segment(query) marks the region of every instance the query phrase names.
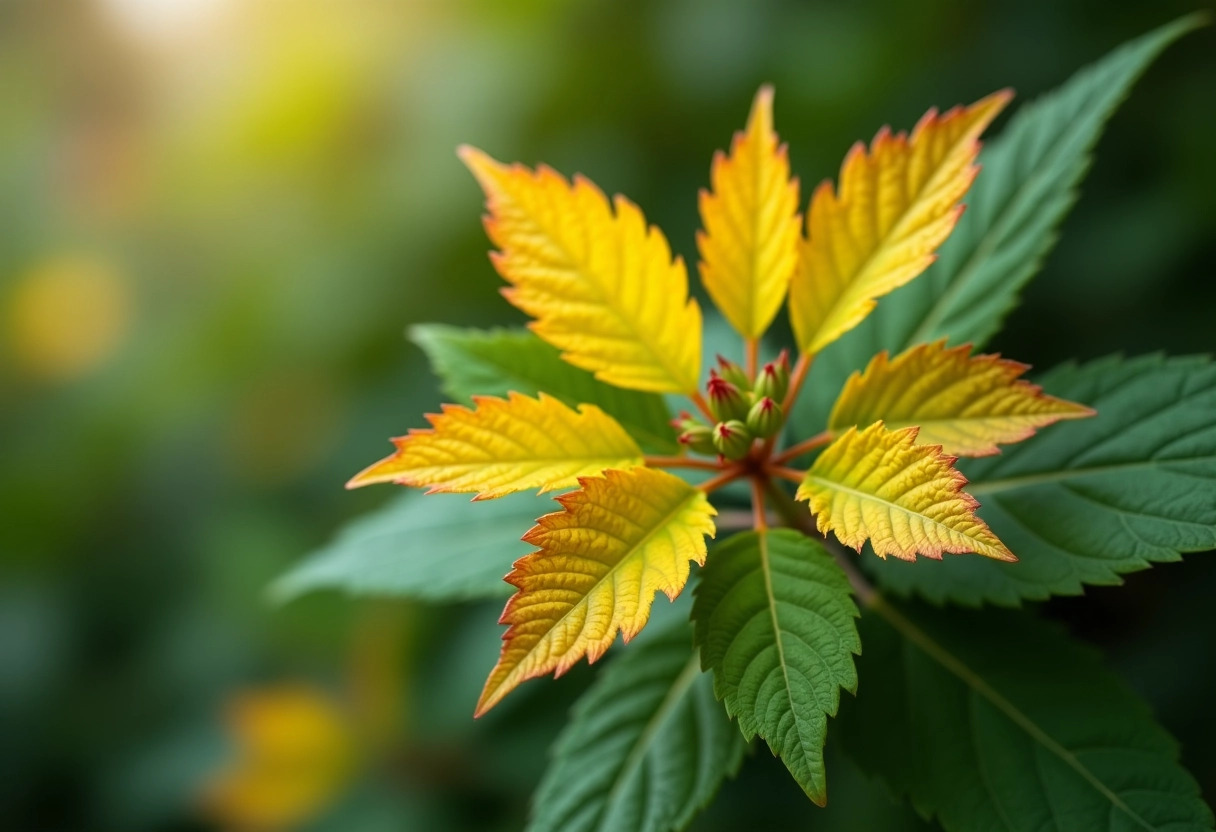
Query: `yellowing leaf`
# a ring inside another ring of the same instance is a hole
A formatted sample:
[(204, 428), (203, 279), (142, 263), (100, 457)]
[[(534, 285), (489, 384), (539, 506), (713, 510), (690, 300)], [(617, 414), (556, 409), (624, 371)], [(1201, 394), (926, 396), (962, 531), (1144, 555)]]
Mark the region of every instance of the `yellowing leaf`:
[(474, 397), (475, 410), (458, 405), (443, 405), (443, 413), (427, 415), (433, 428), (411, 430), (407, 436), (393, 439), (398, 451), (361, 472), (347, 484), (351, 488), (383, 482), (430, 487), (430, 492), (477, 492), (477, 499), (496, 498), (512, 492), (536, 488), (545, 491), (574, 486), (580, 477), (597, 474), (608, 468), (625, 468), (642, 464), (642, 452), (636, 443), (616, 421), (593, 405), (582, 404), (577, 411), (542, 393), (535, 399), (511, 392), (506, 400), (495, 397)]
[(784, 300), (797, 260), (799, 231), (797, 179), (791, 179), (786, 145), (779, 146), (772, 118), (773, 89), (765, 85), (757, 93), (745, 131), (735, 134), (729, 158), (720, 151), (715, 154), (711, 169), (712, 192), (701, 190), (699, 204), (704, 230), (697, 235), (701, 279), (715, 304), (738, 332), (748, 338), (757, 338), (765, 332)]
[(672, 257), (668, 243), (658, 228), (648, 227), (640, 208), (618, 195), (612, 206), (598, 186), (578, 175), (572, 183), (545, 165), (533, 171), (521, 165), (504, 166), (477, 149), (465, 146), (458, 153), (476, 177), (487, 195), (486, 231), (500, 251), (490, 255), (501, 276), (512, 285), (503, 292), (512, 303), (536, 319), (531, 327), (539, 336), (563, 351), (563, 358), (616, 386), (647, 391), (689, 393), (696, 389), (700, 371), (701, 313), (695, 301), (688, 298), (688, 280), (683, 260)]
[(882, 419), (890, 430), (907, 426), (919, 426), (918, 443), (941, 445), (944, 453), (959, 456), (984, 456), (998, 453), (998, 445), (1021, 441), (1033, 435), (1036, 429), (1063, 419), (1083, 418), (1095, 414), (1091, 408), (1044, 394), (1038, 386), (1019, 378), (1029, 366), (994, 355), (969, 356), (970, 346), (947, 349), (944, 340), (911, 348), (892, 360), (885, 351), (874, 357), (863, 374), (854, 372), (845, 385), (829, 419), (829, 429), (838, 432), (852, 426), (864, 427)]
[(973, 164), (979, 149), (978, 137), (1012, 97), (1009, 91), (1000, 91), (967, 108), (955, 108), (941, 116), (932, 109), (918, 123), (910, 136), (881, 129), (868, 150), (860, 141), (851, 148), (841, 168), (839, 193), (826, 181), (815, 190), (807, 217), (806, 240), (801, 247), (798, 267), (791, 285), (791, 321), (800, 349), (815, 354), (861, 322), (873, 308), (877, 299), (915, 278), (935, 259), (935, 250), (951, 232), (961, 212), (960, 202), (979, 169)]
[(706, 554), (705, 535), (714, 535), (713, 509), (702, 491), (661, 470), (637, 468), (629, 471), (606, 470), (604, 476), (581, 479), (583, 489), (557, 498), (565, 510), (544, 516), (523, 539), (541, 549), (519, 560), (506, 580), (520, 591), (509, 600), (500, 622), (509, 626), (498, 663), (490, 674), (477, 707), (477, 715), (484, 713), (524, 680), (552, 672), (560, 676), (585, 654), (592, 663), (606, 651), (620, 630), (628, 641), (646, 625), (655, 592), (661, 591), (674, 600), (689, 578), (689, 560), (702, 564)]
[(798, 491), (797, 498), (808, 501), (821, 533), (833, 532), (842, 543), (860, 550), (867, 538), (880, 558), (889, 555), (913, 561), (917, 554), (940, 559), (943, 553), (978, 553), (1000, 560), (1017, 560), (976, 514), (977, 501), (961, 490), (967, 480), (953, 467), (954, 457), (943, 455), (936, 446), (915, 444), (916, 427), (889, 432), (880, 421), (860, 431), (853, 427), (827, 447), (814, 463)]

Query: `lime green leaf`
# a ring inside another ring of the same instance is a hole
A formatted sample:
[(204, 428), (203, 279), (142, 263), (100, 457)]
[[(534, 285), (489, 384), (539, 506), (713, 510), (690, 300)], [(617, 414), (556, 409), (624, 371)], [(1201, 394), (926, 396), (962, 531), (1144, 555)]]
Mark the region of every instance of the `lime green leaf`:
[(681, 829), (711, 800), (724, 779), (738, 771), (746, 745), (714, 698), (710, 676), (701, 672), (687, 623), (680, 622), (636, 643), (610, 663), (594, 686), (576, 703), (571, 720), (556, 743), (554, 758), (536, 794), (530, 832), (579, 832), (583, 830), (634, 832), (664, 832)]
[(1080, 367), (1066, 365), (1040, 379), (1046, 392), (1092, 405), (1098, 414), (1092, 419), (1063, 423), (1029, 441), (1006, 449), (1002, 455), (959, 463), (990, 527), (1021, 559), (1013, 567), (972, 559), (918, 564), (917, 569), (898, 569), (886, 564), (873, 564), (883, 585), (904, 593), (913, 592), (936, 601), (1015, 604), (1022, 599), (1041, 599), (1053, 594), (1079, 594), (1085, 584), (1118, 584), (1121, 574), (1147, 568), (1151, 563), (1178, 560), (1181, 554), (1216, 548), (1216, 367), (1209, 359), (1150, 356), (1131, 360), (1111, 358)]
[(518, 539), (520, 530), (526, 530), (536, 518), (554, 507), (552, 499), (520, 494), (493, 501), (471, 503), (464, 495), (426, 495), (411, 490), (386, 503), (384, 507), (352, 522), (332, 542), (311, 554), (271, 585), (270, 594), (275, 601), (284, 602), (315, 590), (332, 589), (358, 596), (391, 596), (438, 602), (505, 597), (512, 588), (503, 580), (513, 561), (530, 551), (530, 547)]
[(854, 692), (857, 680), (852, 657), (861, 650), (854, 619), (857, 614), (847, 578), (820, 544), (790, 529), (736, 535), (714, 549), (696, 587), (693, 614), (704, 668), (713, 669), (715, 691), (748, 739), (759, 734), (781, 758), (809, 797), (822, 806), (827, 796), (823, 752), (828, 716), (836, 714), (840, 687)]
[(804, 401), (814, 402), (796, 417), (800, 432), (811, 436), (823, 427), (829, 406), (851, 372), (864, 368), (871, 357), (885, 349), (894, 355), (922, 342), (946, 338), (953, 344), (969, 342), (980, 348), (998, 329), (1006, 314), (1016, 305), (1021, 289), (1038, 271), (1056, 239), (1058, 227), (1076, 199), (1078, 185), (1088, 169), (1091, 153), (1108, 119), (1143, 72), (1170, 43), (1202, 23), (1202, 16), (1189, 16), (1162, 27), (1124, 45), (1080, 72), (1059, 88), (1016, 112), (1008, 127), (986, 143), (978, 158), (982, 170), (971, 190), (967, 208), (949, 239), (940, 247), (939, 258), (921, 278), (895, 291), (860, 325), (818, 356)]
[(478, 330), (432, 324), (412, 327), (410, 337), (425, 351), (448, 396), (467, 404), (476, 394), (504, 397), (511, 391), (531, 396), (543, 391), (571, 407), (584, 403), (596, 405), (615, 419), (646, 448), (656, 452), (672, 452), (678, 447), (670, 423), (670, 413), (661, 395), (622, 389), (599, 381), (591, 374), (562, 360), (559, 351), (528, 331), (521, 329)]
[(1178, 744), (1154, 722), (1147, 706), (1101, 665), (1096, 652), (1069, 641), (1059, 629), (1014, 611), (970, 612), (895, 608), (881, 600), (860, 622), (866, 651), (858, 662), (860, 687), (856, 700), (845, 704), (834, 728), (846, 751), (866, 771), (911, 800), (922, 815), (936, 817), (946, 830), (1032, 832), (1043, 830), (1163, 830), (1193, 832), (1212, 829), (1213, 818), (1191, 776), (1178, 763)]

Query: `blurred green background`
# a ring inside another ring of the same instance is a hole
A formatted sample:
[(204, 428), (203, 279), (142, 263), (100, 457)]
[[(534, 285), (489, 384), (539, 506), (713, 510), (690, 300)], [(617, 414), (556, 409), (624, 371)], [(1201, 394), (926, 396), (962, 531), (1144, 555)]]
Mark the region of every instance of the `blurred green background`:
[[(516, 829), (566, 708), (593, 672), (537, 684), (513, 707), (474, 724), (471, 708), (499, 644), (495, 605), (444, 609), (318, 594), (274, 609), (264, 587), (348, 519), (384, 502), (391, 489), (344, 492), (342, 483), (439, 402), (434, 380), (402, 332), (416, 321), (477, 325), (521, 320), (499, 296), (480, 223), (481, 194), (452, 151), (468, 141), (499, 157), (578, 171), (636, 200), (686, 259), (695, 262), (696, 198), (715, 148), (726, 146), (760, 82), (776, 84), (777, 124), (806, 187), (832, 174), (850, 143), (886, 123), (908, 128), (928, 106), (969, 102), (1004, 85), (1031, 99), (1114, 46), (1195, 7), (1184, 2), (890, 0), (863, 4), (681, 0), (654, 2), (523, 0), (9, 0), (0, 5), (0, 356), (0, 819), (6, 829)], [(1038, 366), (1117, 351), (1210, 352), (1216, 339), (1216, 37), (1210, 29), (1184, 39), (1158, 62), (1112, 122), (1061, 243), (995, 347)], [(1210, 802), (1216, 797), (1216, 725), (1213, 718), (1216, 564), (1196, 557), (1131, 577), (1127, 587), (1054, 602), (1048, 608), (1099, 645), (1177, 737)], [(762, 748), (697, 828), (925, 829), (836, 757), (830, 809), (816, 811)], [(257, 748), (280, 749), (290, 769), (259, 770)]]

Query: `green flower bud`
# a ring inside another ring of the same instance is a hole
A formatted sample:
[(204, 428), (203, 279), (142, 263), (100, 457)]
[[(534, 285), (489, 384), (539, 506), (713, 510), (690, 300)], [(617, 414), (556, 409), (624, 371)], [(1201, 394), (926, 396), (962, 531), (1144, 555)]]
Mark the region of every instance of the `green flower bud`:
[(712, 455), (718, 452), (713, 439), (713, 430), (706, 425), (698, 424), (687, 429), (679, 435), (678, 442), (696, 454)]
[(718, 365), (717, 372), (720, 377), (734, 385), (741, 390), (747, 390), (751, 388), (752, 384), (743, 368), (727, 359), (721, 355), (717, 355), (717, 361)]
[(750, 409), (746, 423), (749, 430), (757, 437), (766, 439), (776, 434), (781, 428), (784, 422), (784, 416), (782, 408), (774, 399), (766, 396), (758, 400)]
[(729, 420), (717, 424), (713, 430), (713, 442), (719, 453), (728, 459), (735, 460), (741, 459), (747, 455), (750, 450), (753, 438), (747, 427), (741, 420)]
[(702, 421), (687, 411), (681, 411), (677, 418), (671, 420), (671, 424), (677, 432), (681, 433), (695, 430), (699, 428), (703, 428), (708, 431), (711, 428)]
[(750, 403), (737, 386), (712, 372), (707, 388), (708, 392), (708, 403), (710, 411), (719, 421), (744, 420), (750, 407)]
[(783, 401), (788, 391), (790, 379), (790, 369), (787, 352), (783, 350), (777, 360), (765, 364), (757, 376), (754, 391), (757, 397), (767, 397), (779, 402)]

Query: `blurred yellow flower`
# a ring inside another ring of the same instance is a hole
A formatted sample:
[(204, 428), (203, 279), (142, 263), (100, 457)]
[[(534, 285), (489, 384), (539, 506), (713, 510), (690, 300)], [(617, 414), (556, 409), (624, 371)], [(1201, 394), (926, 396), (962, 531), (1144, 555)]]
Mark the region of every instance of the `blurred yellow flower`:
[(230, 733), (236, 744), (236, 755), (203, 786), (203, 807), (206, 814), (223, 828), (247, 830), (285, 830), (315, 817), (338, 796), (353, 774), (356, 751), (352, 727), (342, 708), (323, 692), (308, 685), (291, 683), (238, 694), (229, 702), (227, 716)]
[(78, 256), (57, 256), (37, 264), (16, 285), (8, 298), (7, 309), (8, 344), (17, 367), (32, 376), (54, 380), (71, 380), (86, 374), (101, 365), (114, 353), (130, 329), (133, 307), (130, 286), (112, 265), (101, 260)]

